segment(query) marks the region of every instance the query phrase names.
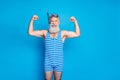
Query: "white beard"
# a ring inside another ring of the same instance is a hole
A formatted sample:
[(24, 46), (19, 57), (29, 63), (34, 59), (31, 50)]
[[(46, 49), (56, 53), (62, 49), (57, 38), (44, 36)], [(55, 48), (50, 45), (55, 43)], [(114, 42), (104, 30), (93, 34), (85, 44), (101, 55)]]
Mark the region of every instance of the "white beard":
[[(49, 32), (52, 33), (56, 33), (60, 31), (60, 29), (58, 25), (50, 25)], [(55, 27), (52, 27), (53, 26)]]

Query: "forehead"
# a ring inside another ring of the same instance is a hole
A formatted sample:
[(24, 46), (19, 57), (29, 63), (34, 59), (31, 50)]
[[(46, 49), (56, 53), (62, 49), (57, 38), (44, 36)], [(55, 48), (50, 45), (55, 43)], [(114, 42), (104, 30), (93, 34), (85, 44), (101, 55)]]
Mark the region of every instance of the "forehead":
[(53, 17), (49, 20), (59, 20), (58, 17)]

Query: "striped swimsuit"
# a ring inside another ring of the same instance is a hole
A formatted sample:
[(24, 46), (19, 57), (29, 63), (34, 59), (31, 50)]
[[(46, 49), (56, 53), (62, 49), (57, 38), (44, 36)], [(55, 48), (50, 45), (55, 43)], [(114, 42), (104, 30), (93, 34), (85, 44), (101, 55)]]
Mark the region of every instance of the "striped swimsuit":
[(56, 71), (61, 72), (63, 69), (63, 44), (61, 36), (61, 32), (59, 31), (56, 38), (51, 38), (49, 31), (48, 31), (46, 35), (45, 42), (45, 61), (44, 65), (45, 71)]

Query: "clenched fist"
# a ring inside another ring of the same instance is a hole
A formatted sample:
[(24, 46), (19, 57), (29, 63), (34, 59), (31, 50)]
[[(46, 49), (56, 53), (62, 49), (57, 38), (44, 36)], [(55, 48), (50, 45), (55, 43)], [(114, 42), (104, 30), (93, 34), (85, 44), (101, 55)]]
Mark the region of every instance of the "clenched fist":
[(38, 16), (37, 15), (33, 15), (32, 20), (38, 20)]
[(76, 20), (76, 19), (73, 15), (71, 18), (70, 16), (70, 21), (73, 22), (77, 21)]

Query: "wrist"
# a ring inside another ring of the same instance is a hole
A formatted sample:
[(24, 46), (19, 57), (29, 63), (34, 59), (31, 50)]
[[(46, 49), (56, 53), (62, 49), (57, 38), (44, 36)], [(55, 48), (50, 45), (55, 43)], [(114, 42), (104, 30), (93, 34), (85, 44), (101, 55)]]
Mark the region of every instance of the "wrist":
[(74, 23), (77, 23), (77, 20), (75, 20)]
[(34, 21), (33, 17), (31, 20), (32, 21)]

